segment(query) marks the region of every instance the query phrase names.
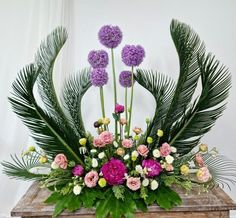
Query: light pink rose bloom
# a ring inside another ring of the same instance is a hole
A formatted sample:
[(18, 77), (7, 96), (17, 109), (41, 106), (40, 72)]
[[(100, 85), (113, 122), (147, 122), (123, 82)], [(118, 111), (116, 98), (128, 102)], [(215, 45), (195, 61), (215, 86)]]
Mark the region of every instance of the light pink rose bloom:
[(133, 144), (133, 141), (130, 139), (123, 139), (122, 142), (122, 146), (126, 148), (131, 148)]
[(169, 172), (174, 170), (174, 168), (172, 164), (168, 164), (168, 162), (165, 167), (166, 171), (168, 171)]
[(99, 147), (100, 148), (105, 146), (105, 145), (102, 141), (99, 136), (97, 138), (96, 136), (93, 140), (93, 144), (95, 147)]
[(114, 137), (112, 133), (108, 131), (106, 131), (102, 132), (99, 136), (99, 137), (103, 143), (104, 144), (112, 144), (114, 140)]
[(97, 184), (97, 180), (98, 182), (99, 177), (97, 172), (92, 170), (92, 171), (89, 172), (85, 175), (84, 180), (85, 185), (90, 188), (95, 187)]
[(63, 154), (57, 154), (54, 160), (55, 165), (62, 169), (66, 169), (68, 164), (68, 161), (65, 155)]
[(120, 118), (120, 124), (123, 125), (127, 124), (127, 120), (124, 118)]
[(163, 158), (164, 157), (168, 156), (171, 152), (171, 150), (172, 150), (170, 145), (167, 143), (163, 143), (161, 147), (160, 148), (160, 154)]
[(134, 177), (130, 177), (128, 178), (127, 179), (127, 180), (126, 184), (128, 188), (134, 191), (135, 191), (139, 189), (140, 189), (141, 183), (140, 178)]
[(202, 182), (208, 182), (211, 177), (211, 175), (207, 167), (204, 167), (200, 168), (197, 172), (197, 179)]
[(147, 157), (147, 156), (149, 152), (149, 150), (147, 146), (145, 145), (139, 145), (137, 149), (138, 153), (142, 156), (145, 157)]
[(204, 161), (201, 154), (197, 153), (199, 154), (196, 154), (195, 159), (196, 162), (199, 167), (203, 167), (204, 165)]

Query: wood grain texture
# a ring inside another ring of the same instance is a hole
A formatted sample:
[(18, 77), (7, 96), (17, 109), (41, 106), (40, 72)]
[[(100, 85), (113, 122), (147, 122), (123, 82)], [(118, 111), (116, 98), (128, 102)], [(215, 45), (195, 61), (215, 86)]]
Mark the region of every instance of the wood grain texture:
[[(236, 204), (221, 188), (216, 188), (211, 190), (207, 193), (198, 194), (198, 190), (193, 190), (191, 194), (187, 195), (181, 190), (177, 190), (183, 201), (182, 205), (174, 208), (170, 211), (165, 211), (160, 208), (156, 205), (153, 205), (148, 208), (148, 213), (140, 213), (138, 210), (135, 217), (139, 218), (143, 217), (148, 218), (156, 218), (154, 217), (163, 218), (185, 218), (189, 217), (194, 218), (229, 218), (229, 210), (236, 210)], [(38, 183), (34, 183), (18, 203), (12, 211), (11, 214), (14, 217), (19, 216), (23, 217), (40, 218), (46, 218), (51, 217), (55, 206), (43, 204), (43, 201), (49, 196), (50, 192), (46, 189), (41, 189), (38, 187)], [(74, 213), (65, 212), (59, 217), (64, 218), (73, 218), (77, 217), (86, 218), (94, 218), (95, 211), (92, 209), (87, 209), (83, 208)]]

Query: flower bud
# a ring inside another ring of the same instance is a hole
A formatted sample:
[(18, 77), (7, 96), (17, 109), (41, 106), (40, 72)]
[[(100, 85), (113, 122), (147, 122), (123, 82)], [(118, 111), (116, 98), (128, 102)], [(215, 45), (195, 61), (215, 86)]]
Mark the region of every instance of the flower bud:
[(206, 152), (208, 151), (208, 146), (205, 144), (200, 144), (199, 147), (199, 151)]
[(98, 182), (98, 183), (101, 188), (105, 187), (107, 183), (105, 179), (106, 178), (100, 178)]
[(147, 137), (147, 143), (149, 144), (153, 143), (153, 138), (151, 137)]
[(82, 138), (79, 140), (79, 144), (83, 146), (85, 146), (87, 142), (87, 139), (86, 138)]
[(109, 125), (110, 123), (110, 119), (108, 118), (104, 118), (103, 117), (102, 122), (104, 125)]
[(158, 137), (162, 137), (164, 133), (162, 133), (164, 132), (160, 129), (157, 130), (157, 135)]
[(149, 124), (150, 122), (150, 118), (147, 117), (146, 120), (146, 124)]
[(75, 187), (74, 185), (73, 192), (75, 195), (79, 195), (81, 193), (82, 187), (78, 185), (76, 185)]
[(142, 182), (142, 184), (145, 188), (146, 187), (149, 185), (149, 179), (145, 178)]
[(29, 146), (28, 149), (28, 151), (33, 152), (36, 150), (35, 147), (36, 146)]
[(118, 148), (116, 151), (117, 155), (122, 156), (124, 155), (125, 151), (123, 148)]
[(97, 121), (95, 122), (94, 123), (94, 127), (97, 128), (101, 126), (101, 123), (100, 125), (98, 121)]
[(157, 189), (159, 185), (157, 181), (155, 180), (153, 180), (150, 185), (151, 189), (152, 190), (156, 190)]
[(96, 158), (92, 158), (92, 167), (94, 168), (98, 167), (98, 162)]
[(139, 134), (143, 131), (142, 130), (140, 127), (135, 127), (133, 130), (134, 133), (138, 135)]
[(186, 165), (182, 165), (180, 168), (181, 174), (185, 176), (187, 176), (189, 173), (189, 167)]
[(45, 156), (40, 156), (39, 161), (42, 165), (43, 164), (47, 162), (47, 157)]
[(153, 151), (153, 155), (155, 158), (159, 158), (160, 156), (160, 151), (158, 149), (154, 149)]

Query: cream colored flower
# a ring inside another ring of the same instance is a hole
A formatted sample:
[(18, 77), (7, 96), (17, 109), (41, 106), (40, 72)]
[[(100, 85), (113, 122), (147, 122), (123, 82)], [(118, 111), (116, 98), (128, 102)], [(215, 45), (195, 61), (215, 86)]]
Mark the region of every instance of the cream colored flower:
[(170, 155), (169, 155), (165, 157), (165, 159), (168, 164), (172, 164), (174, 160), (174, 157)]
[(81, 193), (82, 187), (78, 185), (76, 185), (75, 187), (74, 185), (73, 192), (75, 195), (79, 195)]
[(155, 158), (159, 158), (160, 156), (160, 151), (158, 149), (154, 149), (153, 151), (153, 155)]
[(151, 181), (150, 188), (151, 186), (151, 190), (156, 190), (157, 189), (159, 185), (157, 181), (156, 180), (152, 180), (154, 181)]

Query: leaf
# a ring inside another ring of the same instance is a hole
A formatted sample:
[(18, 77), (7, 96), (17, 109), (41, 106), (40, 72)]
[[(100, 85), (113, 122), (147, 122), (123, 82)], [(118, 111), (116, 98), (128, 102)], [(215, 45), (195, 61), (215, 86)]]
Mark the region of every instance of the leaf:
[(179, 58), (180, 71), (178, 80), (173, 98), (168, 110), (165, 120), (163, 125), (164, 135), (161, 140), (163, 142), (169, 142), (169, 139), (171, 128), (176, 121), (184, 114), (190, 103), (196, 87), (201, 72), (198, 63), (198, 58), (204, 54), (205, 48), (204, 44), (200, 40), (199, 36), (187, 25), (176, 20), (172, 20), (170, 28), (171, 35), (177, 51)]
[(120, 119), (118, 114), (114, 113), (112, 113), (112, 115), (115, 121), (119, 121), (119, 119)]
[(60, 201), (60, 198), (64, 195), (61, 195), (61, 194), (57, 192), (55, 192), (51, 193), (51, 194), (44, 202), (44, 203), (49, 204), (53, 204), (57, 202), (59, 199)]
[(96, 202), (97, 199), (103, 199), (103, 192), (101, 190), (97, 189), (88, 189), (90, 188), (86, 189), (86, 187), (83, 191), (82, 195), (81, 193), (81, 197), (83, 200), (83, 206), (87, 208), (90, 208), (94, 206)]
[(82, 118), (81, 105), (82, 99), (84, 95), (91, 86), (90, 77), (90, 69), (83, 69), (75, 75), (69, 77), (69, 79), (64, 83), (63, 90), (63, 99), (64, 105), (68, 112), (69, 112), (70, 118), (71, 116), (70, 122), (74, 127), (82, 138), (86, 136), (86, 132), (84, 126)]
[(156, 201), (158, 205), (162, 208), (166, 210), (168, 210), (172, 208), (181, 204), (182, 202), (182, 201), (179, 195), (174, 191), (170, 188), (166, 186), (162, 185), (157, 189), (156, 194)]

